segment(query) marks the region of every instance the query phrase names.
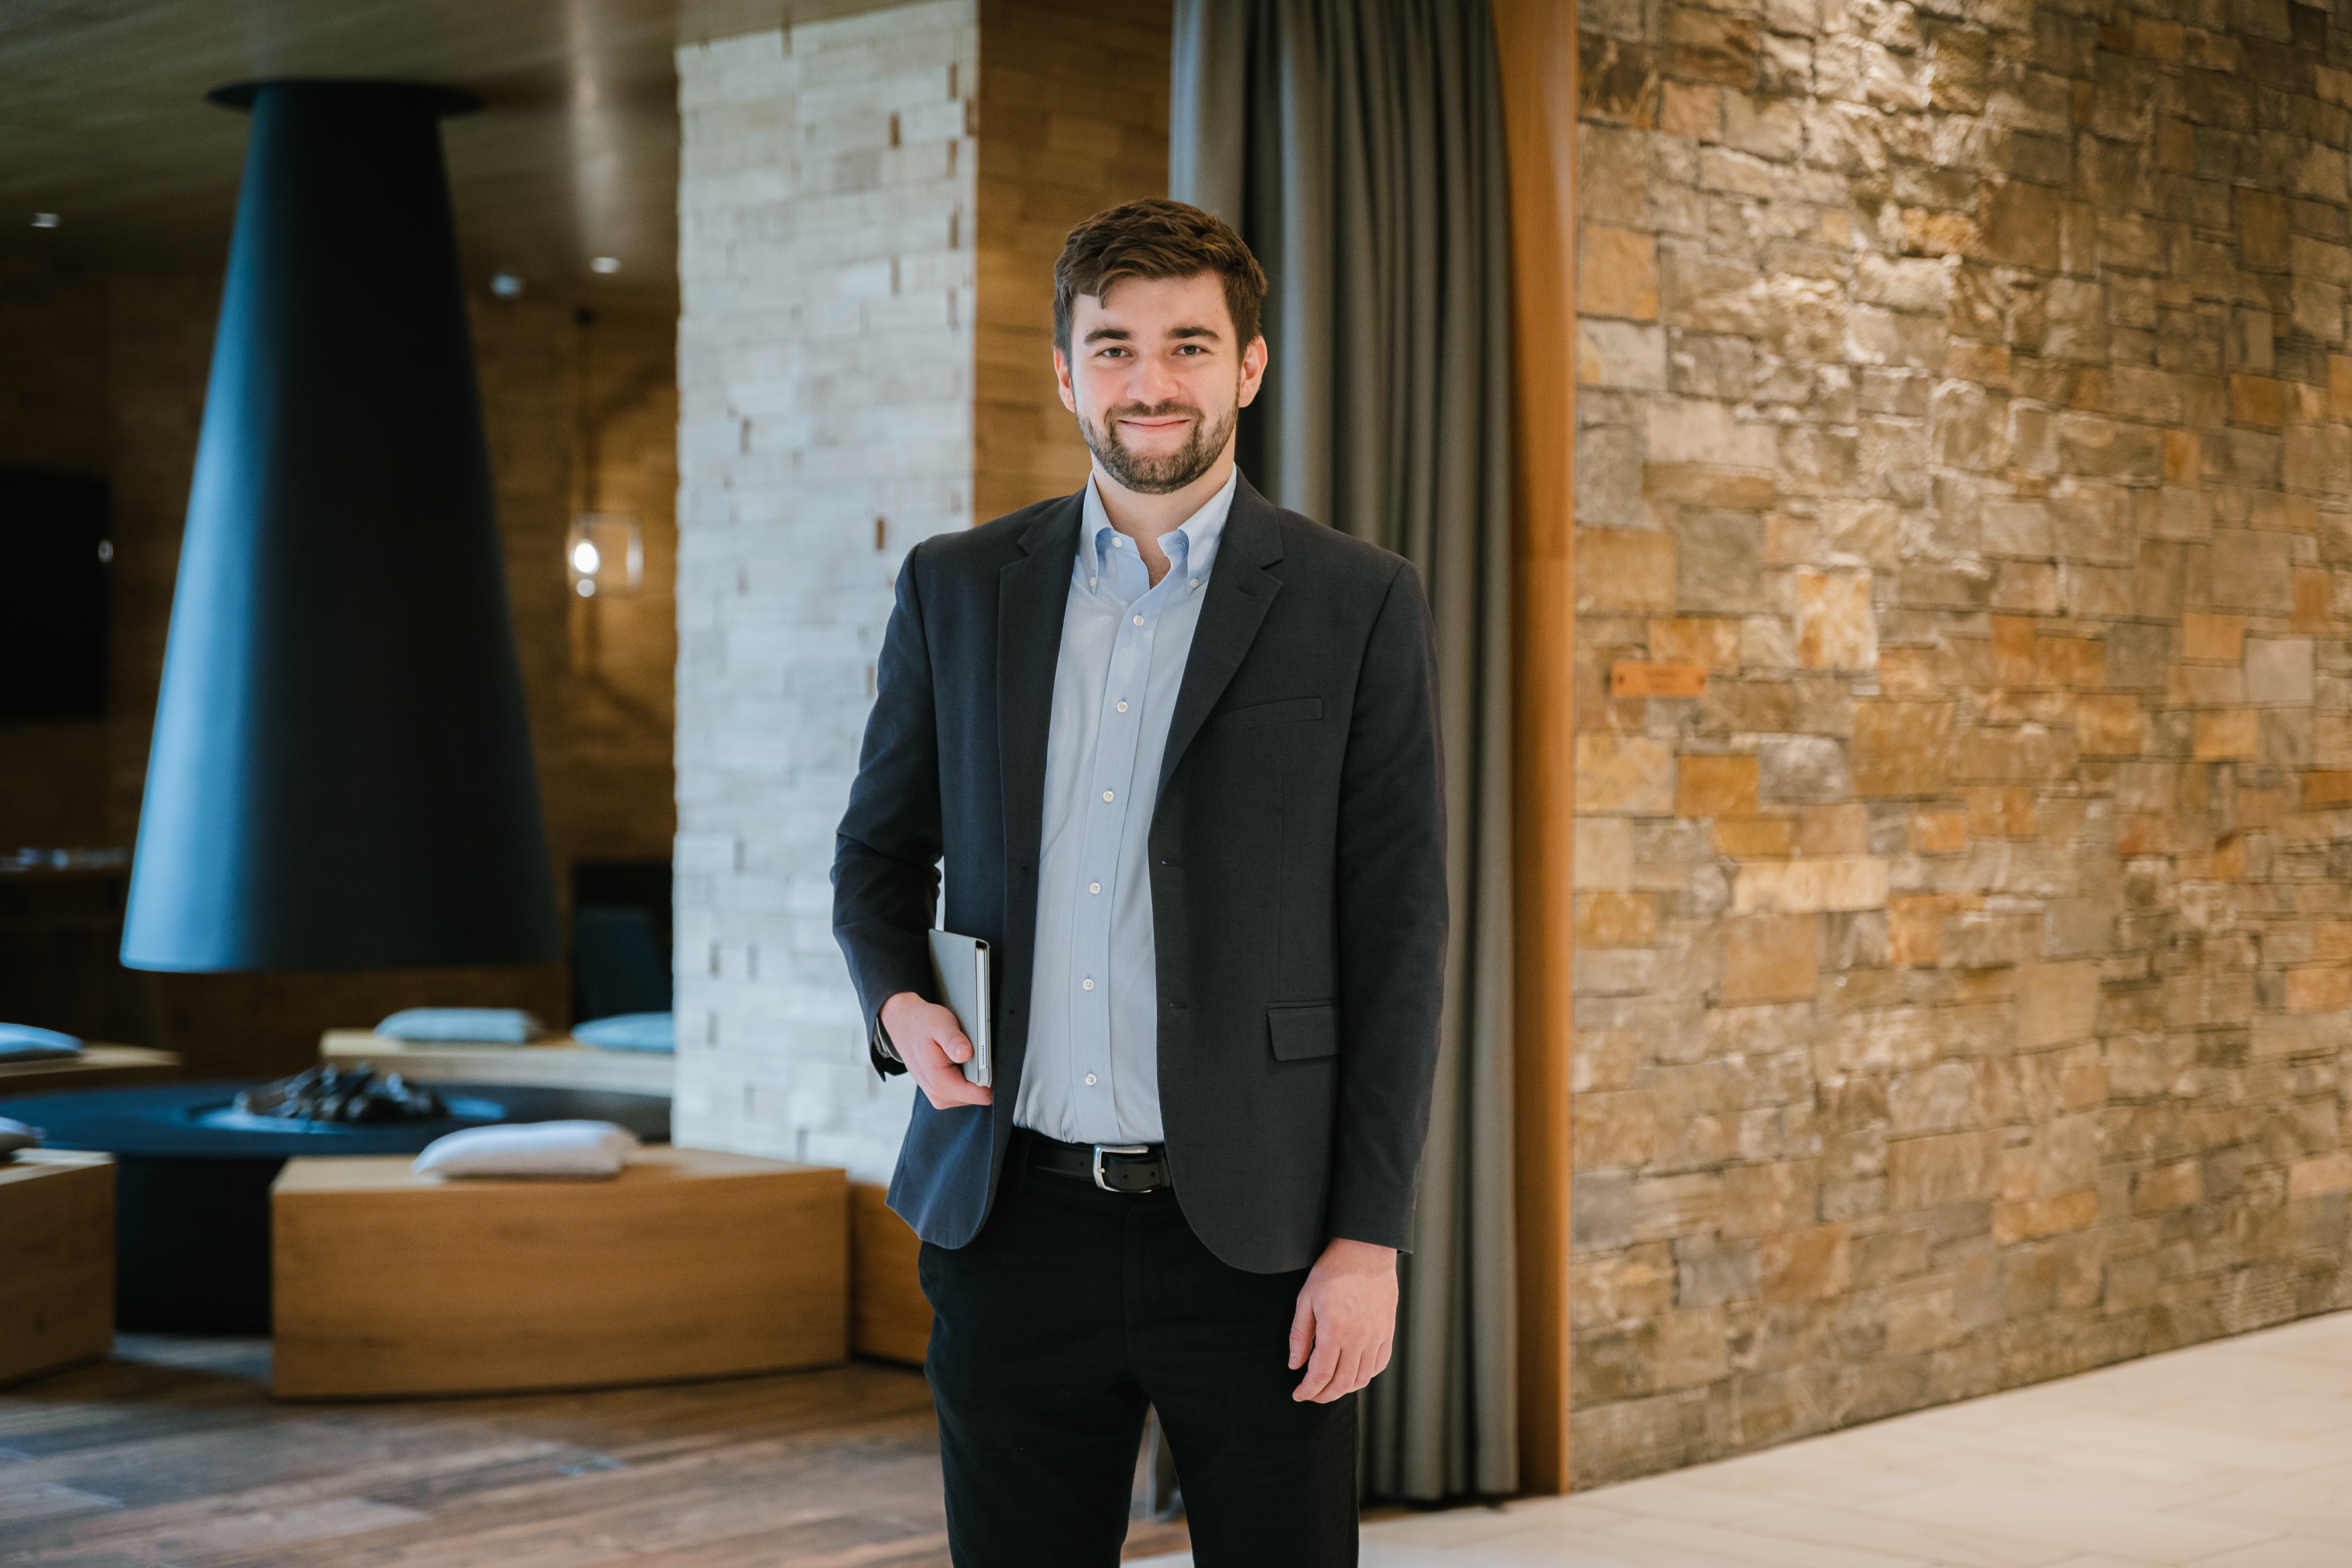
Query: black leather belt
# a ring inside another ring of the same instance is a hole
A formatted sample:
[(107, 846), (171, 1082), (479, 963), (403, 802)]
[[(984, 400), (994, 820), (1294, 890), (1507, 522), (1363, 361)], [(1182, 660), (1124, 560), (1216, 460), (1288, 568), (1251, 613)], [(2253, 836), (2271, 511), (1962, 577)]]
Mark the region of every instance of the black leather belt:
[(1029, 1145), (1029, 1165), (1033, 1169), (1061, 1177), (1088, 1182), (1104, 1191), (1128, 1194), (1139, 1194), (1172, 1186), (1164, 1145), (1104, 1145), (1065, 1142), (1023, 1130)]

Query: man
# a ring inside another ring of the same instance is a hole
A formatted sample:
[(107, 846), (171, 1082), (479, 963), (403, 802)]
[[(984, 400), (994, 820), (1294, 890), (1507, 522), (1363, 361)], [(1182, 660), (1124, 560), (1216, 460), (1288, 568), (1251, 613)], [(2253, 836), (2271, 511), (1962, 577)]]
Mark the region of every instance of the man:
[[(1073, 231), (1056, 268), (1055, 373), (1095, 459), (1085, 490), (917, 547), (901, 567), (859, 770), (837, 846), (835, 923), (884, 1072), (911, 1071), (919, 1088), (889, 1198), (922, 1237), (921, 1279), (936, 1315), (927, 1366), (940, 1415), (952, 1557), (962, 1568), (1090, 1568), (1117, 1562), (1146, 1403), (1169, 1434), (1202, 1568), (1355, 1562), (1356, 1392), (1386, 1364), (1435, 1059), (1445, 916), (1438, 733), (1429, 615), (1405, 561), (1266, 503), (1235, 470), (1235, 423), (1264, 375), (1263, 273), (1237, 234), (1199, 208), (1151, 199), (1105, 211)], [(944, 856), (947, 931), (987, 941), (995, 963), (992, 1087), (965, 1081), (972, 1044), (939, 996), (926, 946)]]

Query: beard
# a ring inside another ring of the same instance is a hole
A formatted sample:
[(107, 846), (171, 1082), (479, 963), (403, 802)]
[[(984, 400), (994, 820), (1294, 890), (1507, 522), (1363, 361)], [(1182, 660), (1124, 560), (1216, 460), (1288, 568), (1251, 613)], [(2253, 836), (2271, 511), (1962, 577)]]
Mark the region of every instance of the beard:
[[(1203, 410), (1186, 403), (1170, 402), (1156, 405), (1125, 404), (1108, 409), (1104, 425), (1097, 427), (1081, 413), (1078, 421), (1082, 436), (1097, 461), (1113, 480), (1134, 494), (1168, 495), (1182, 489), (1209, 471), (1231, 440), (1239, 412), (1237, 399), (1213, 426)], [(1191, 432), (1183, 445), (1161, 456), (1140, 453), (1125, 444), (1118, 432), (1118, 420), (1125, 418), (1180, 416), (1190, 419)]]

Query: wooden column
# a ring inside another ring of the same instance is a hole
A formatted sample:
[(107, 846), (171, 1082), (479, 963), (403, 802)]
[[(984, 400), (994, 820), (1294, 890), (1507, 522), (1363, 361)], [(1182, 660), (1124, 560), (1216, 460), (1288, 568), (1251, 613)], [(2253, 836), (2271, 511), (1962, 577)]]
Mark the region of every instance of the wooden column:
[(1573, 582), (1574, 340), (1575, 0), (1491, 0), (1497, 36), (1512, 212), (1515, 552), (1518, 579), (1514, 837), (1517, 854), (1515, 1092), (1520, 1474), (1525, 1492), (1555, 1494), (1569, 1489), (1569, 1223), (1570, 1132), (1574, 605)]
[[(1034, 501), (1076, 491), (1087, 475), (1090, 457), (1069, 413), (1060, 404), (1052, 370), (1053, 270), (1069, 230), (1091, 215), (1128, 200), (1167, 195), (1171, 20), (1170, 0), (1139, 0), (1111, 7), (1088, 0), (981, 0), (977, 116), (976, 304), (973, 378), (973, 522), (984, 522)], [(1117, 83), (1116, 91), (1078, 92), (1082, 82)]]

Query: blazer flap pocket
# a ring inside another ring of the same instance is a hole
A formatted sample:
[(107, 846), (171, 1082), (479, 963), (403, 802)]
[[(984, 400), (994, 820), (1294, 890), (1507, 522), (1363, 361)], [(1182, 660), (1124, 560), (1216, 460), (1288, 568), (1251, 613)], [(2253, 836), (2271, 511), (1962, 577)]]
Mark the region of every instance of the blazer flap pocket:
[(1280, 1060), (1302, 1060), (1334, 1056), (1339, 1050), (1337, 1006), (1328, 1004), (1271, 1005), (1267, 1012), (1273, 1055)]
[(1318, 697), (1307, 697), (1261, 704), (1227, 710), (1213, 717), (1212, 723), (1222, 730), (1244, 729), (1297, 721), (1319, 721), (1322, 716), (1323, 700)]

